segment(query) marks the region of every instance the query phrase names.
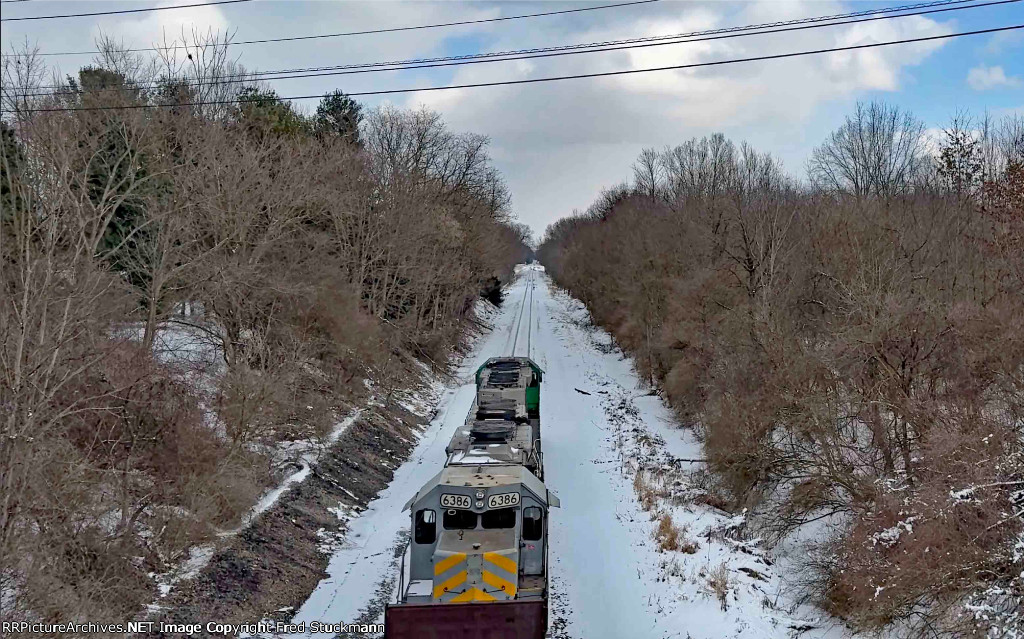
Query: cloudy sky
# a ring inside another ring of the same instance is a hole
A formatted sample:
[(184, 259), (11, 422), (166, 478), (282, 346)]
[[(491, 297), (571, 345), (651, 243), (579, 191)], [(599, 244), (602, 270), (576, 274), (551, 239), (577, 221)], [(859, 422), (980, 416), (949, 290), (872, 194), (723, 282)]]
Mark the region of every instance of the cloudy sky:
[[(586, 208), (603, 188), (630, 178), (632, 161), (643, 147), (660, 148), (717, 131), (778, 155), (792, 174), (801, 176), (810, 150), (838, 125), (857, 100), (880, 98), (911, 110), (932, 127), (939, 127), (957, 112), (1024, 113), (1024, 30), (995, 34), (756, 63), (513, 86), (395, 94), (385, 99), (404, 107), (426, 106), (441, 112), (452, 129), (489, 135), (491, 152), (512, 190), (516, 215), (539, 236), (547, 224), (577, 209)], [(487, 52), (680, 33), (909, 4), (914, 0), (881, 3), (825, 0), (755, 0), (748, 2), (666, 0), (642, 5), (457, 27), (232, 47), (233, 55), (250, 70), (269, 70)], [(587, 2), (352, 2), (336, 0), (260, 0), (252, 2), (124, 15), (1, 23), (0, 42), (5, 52), (27, 41), (42, 52), (89, 51), (99, 35), (109, 35), (142, 48), (192, 29), (233, 32), (235, 41), (462, 21), (607, 4), (613, 0)], [(910, 38), (1024, 23), (1024, 3), (786, 33), (578, 55), (441, 68), (273, 81), (280, 96), (319, 94), (337, 88), (351, 92), (483, 82), (666, 66)], [(2, 4), (3, 18), (189, 4), (198, 0), (34, 1)], [(64, 74), (90, 62), (89, 55), (47, 57)], [(316, 100), (298, 101), (300, 108), (310, 109)], [(386, 98), (365, 99), (371, 107)]]

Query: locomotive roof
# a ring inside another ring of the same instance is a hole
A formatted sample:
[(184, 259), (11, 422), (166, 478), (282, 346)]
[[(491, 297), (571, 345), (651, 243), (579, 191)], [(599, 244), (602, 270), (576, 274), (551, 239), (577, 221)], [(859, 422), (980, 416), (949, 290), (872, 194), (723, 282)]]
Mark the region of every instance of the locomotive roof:
[(495, 369), (495, 372), (499, 374), (509, 371), (509, 367), (516, 368), (527, 366), (531, 368), (538, 381), (542, 381), (543, 370), (531, 359), (526, 357), (495, 357), (487, 360), (477, 369), (475, 377), (476, 383), (479, 385), (481, 378), (481, 373), (486, 369)]
[[(523, 463), (527, 454), (531, 453), (535, 445), (532, 439), (533, 427), (531, 423), (519, 424), (511, 421), (497, 420), (473, 420), (456, 430), (446, 449), (446, 453), (455, 456), (449, 463), (467, 464), (472, 465), (477, 458), (480, 463), (495, 463), (518, 464)], [(474, 437), (474, 433), (488, 426), (494, 426), (496, 439), (478, 438)], [(500, 432), (501, 427), (508, 430), (504, 433)]]
[(557, 496), (546, 489), (544, 483), (525, 467), (517, 465), (481, 464), (483, 465), (459, 465), (446, 467), (423, 486), (405, 505), (403, 510), (408, 509), (419, 497), (439, 486), (486, 488), (522, 484), (539, 499), (543, 500), (551, 507), (558, 507), (560, 503)]

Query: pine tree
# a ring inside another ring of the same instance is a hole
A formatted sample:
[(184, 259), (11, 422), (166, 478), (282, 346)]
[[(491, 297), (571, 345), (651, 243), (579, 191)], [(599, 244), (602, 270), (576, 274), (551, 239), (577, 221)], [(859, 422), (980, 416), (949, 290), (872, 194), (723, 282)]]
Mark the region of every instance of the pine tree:
[(977, 194), (982, 185), (984, 174), (984, 162), (981, 143), (972, 132), (960, 127), (953, 127), (945, 132), (945, 141), (941, 148), (937, 168), (938, 174), (943, 186), (957, 195), (970, 197)]
[(358, 146), (360, 142), (359, 135), (359, 126), (363, 118), (361, 104), (339, 90), (336, 90), (324, 96), (317, 108), (314, 118), (314, 128), (318, 135), (332, 135), (347, 139)]

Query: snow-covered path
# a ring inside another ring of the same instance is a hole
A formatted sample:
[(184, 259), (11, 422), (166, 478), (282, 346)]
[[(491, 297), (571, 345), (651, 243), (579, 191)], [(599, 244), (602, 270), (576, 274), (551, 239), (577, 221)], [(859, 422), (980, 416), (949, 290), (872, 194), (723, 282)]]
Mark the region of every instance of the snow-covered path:
[[(507, 303), (491, 319), (494, 329), (479, 340), (459, 371), (460, 385), (445, 390), (435, 416), (408, 461), (397, 472), (391, 485), (363, 512), (352, 517), (346, 545), (333, 553), (326, 577), (297, 613), (294, 621), (381, 623), (383, 601), (393, 601), (400, 558), (407, 542), (408, 513), (401, 512), (405, 501), (443, 466), (445, 445), (456, 427), (462, 424), (474, 398), (473, 372), (486, 358), (514, 353), (531, 356), (546, 372), (540, 404), (547, 485), (561, 498), (562, 507), (551, 515), (551, 637), (584, 639), (661, 638), (833, 636), (835, 632), (808, 608), (786, 605), (779, 583), (763, 553), (727, 535), (739, 523), (722, 512), (671, 498), (657, 508), (660, 517), (668, 513), (699, 549), (694, 553), (661, 550), (653, 534), (659, 522), (650, 510), (641, 509), (634, 484), (636, 466), (676, 471), (673, 487), (683, 485), (689, 465), (678, 460), (702, 456), (699, 446), (686, 431), (674, 426), (670, 412), (640, 384), (629, 362), (603, 332), (589, 325), (585, 307), (553, 286), (539, 266), (527, 266), (507, 293)], [(724, 577), (725, 593), (712, 587), (714, 576)]]

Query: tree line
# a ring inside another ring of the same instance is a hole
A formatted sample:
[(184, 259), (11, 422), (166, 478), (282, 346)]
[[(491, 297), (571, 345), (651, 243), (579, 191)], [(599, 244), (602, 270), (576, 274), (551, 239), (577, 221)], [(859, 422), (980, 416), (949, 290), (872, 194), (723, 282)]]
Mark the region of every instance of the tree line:
[(466, 335), (481, 294), (500, 302), (500, 286), (528, 253), (526, 230), (512, 220), (509, 192), (487, 154), (486, 137), (452, 132), (435, 112), (384, 106), (369, 110), (341, 92), (328, 93), (310, 115), (302, 112), (227, 57), (224, 39), (197, 36), (188, 58), (134, 56), (105, 41), (96, 62), (50, 86), (42, 84), (46, 72), (32, 52), (4, 59), (0, 135), (0, 616), (8, 620), (89, 621), (134, 618), (156, 595), (152, 575), (172, 568), (194, 546), (232, 528), (283, 471), (283, 443), (322, 441), (338, 419), (373, 388), (384, 396), (422, 375), (423, 365), (444, 370)]
[(809, 596), (859, 630), (897, 629), (905, 636), (997, 636), (1021, 630), (1024, 590), (1019, 563), (1024, 492), (1024, 120), (1012, 116), (999, 120), (959, 114), (935, 141), (912, 114), (880, 102), (861, 104), (810, 156), (807, 181), (792, 179), (774, 157), (718, 134), (639, 154), (632, 181), (608, 190), (587, 210), (549, 226), (538, 254), (557, 282), (586, 303), (593, 315), (634, 358), (638, 369), (700, 438), (727, 503), (761, 514), (761, 533), (775, 540), (823, 518), (841, 524), (835, 538), (821, 539), (805, 574)]

